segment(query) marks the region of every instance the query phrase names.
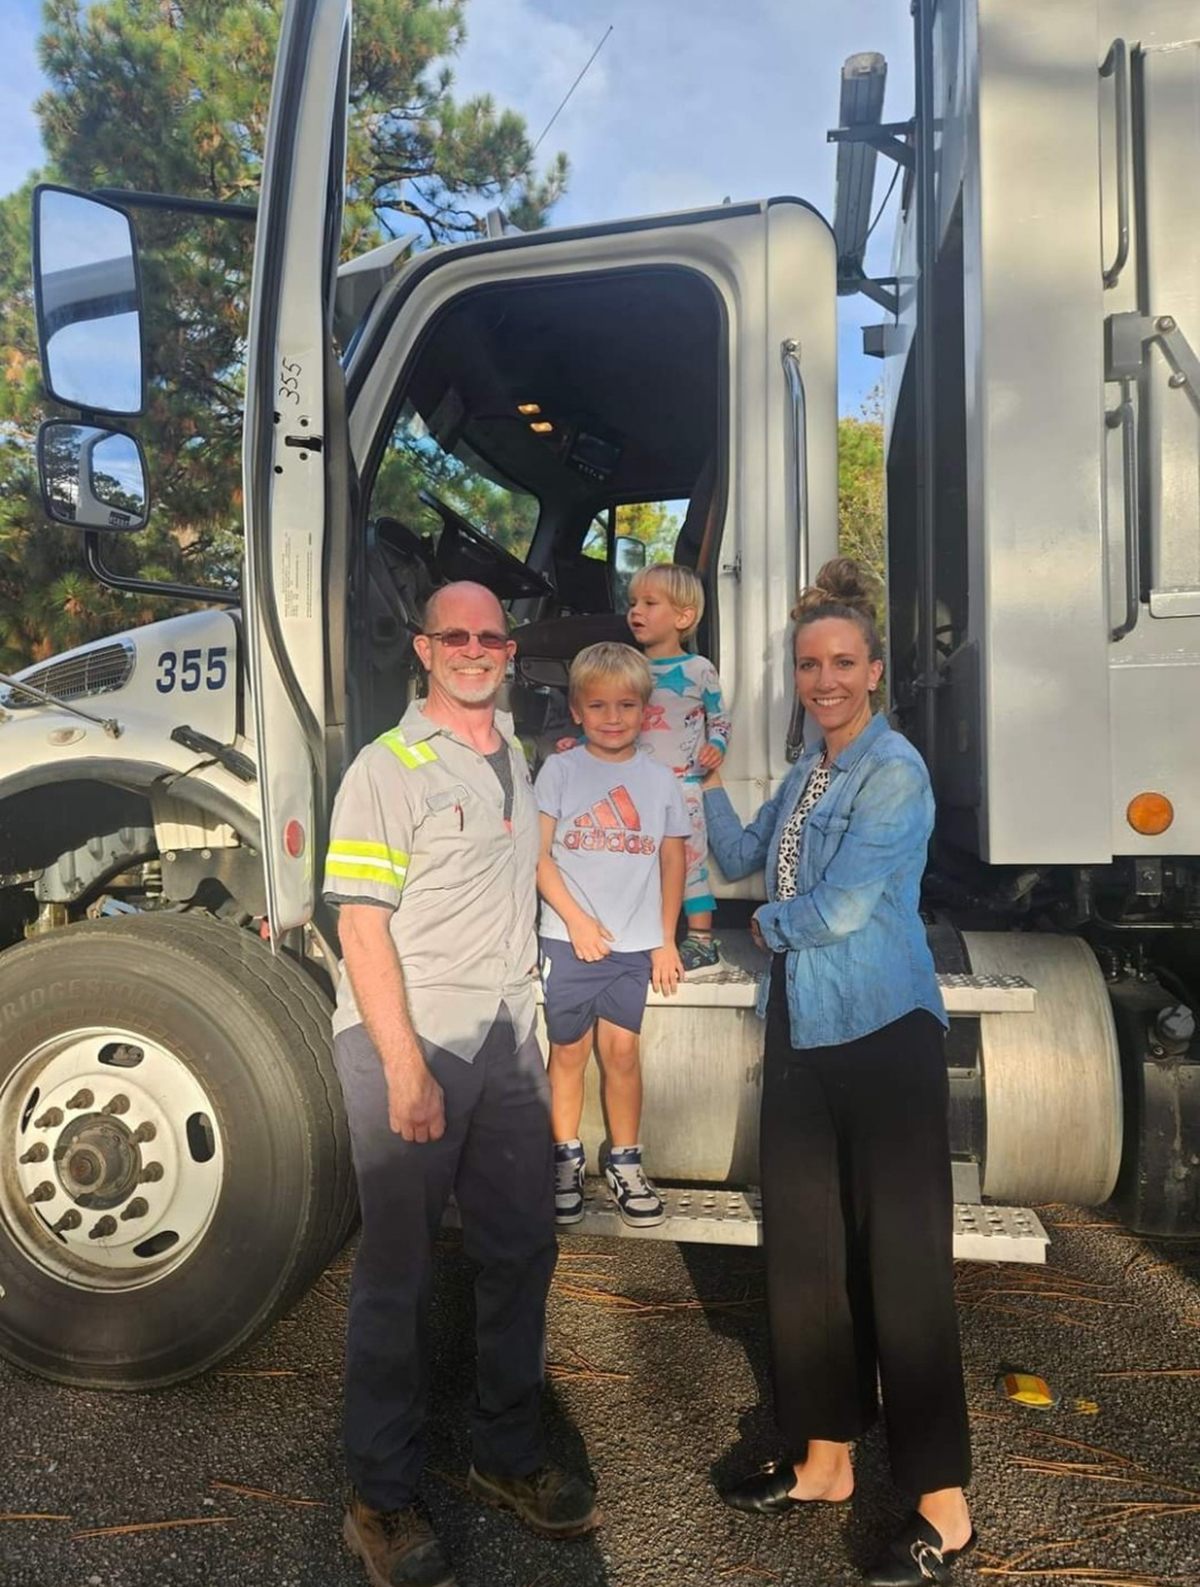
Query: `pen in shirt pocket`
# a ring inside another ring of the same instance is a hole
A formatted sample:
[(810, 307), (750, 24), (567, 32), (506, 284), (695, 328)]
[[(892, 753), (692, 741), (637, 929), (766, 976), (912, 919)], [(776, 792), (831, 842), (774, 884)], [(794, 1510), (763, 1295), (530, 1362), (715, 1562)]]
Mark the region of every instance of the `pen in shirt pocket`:
[(463, 829), (464, 825), (463, 808), (461, 803), (456, 802), (454, 808), (457, 816), (460, 833)]

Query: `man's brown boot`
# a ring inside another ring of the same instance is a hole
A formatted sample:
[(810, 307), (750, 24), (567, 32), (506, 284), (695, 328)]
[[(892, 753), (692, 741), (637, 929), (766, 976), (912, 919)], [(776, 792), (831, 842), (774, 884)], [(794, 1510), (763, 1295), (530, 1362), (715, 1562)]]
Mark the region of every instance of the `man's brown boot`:
[(356, 1493), (351, 1493), (343, 1527), (343, 1534), (348, 1548), (362, 1559), (373, 1587), (455, 1587), (454, 1575), (433, 1529), (420, 1511), (413, 1507), (389, 1511), (372, 1510)]
[(525, 1477), (500, 1476), (481, 1472), (472, 1465), (468, 1474), (468, 1489), (487, 1503), (512, 1509), (528, 1527), (546, 1537), (569, 1538), (581, 1535), (595, 1528), (599, 1523), (594, 1490), (588, 1483), (552, 1465), (546, 1465)]

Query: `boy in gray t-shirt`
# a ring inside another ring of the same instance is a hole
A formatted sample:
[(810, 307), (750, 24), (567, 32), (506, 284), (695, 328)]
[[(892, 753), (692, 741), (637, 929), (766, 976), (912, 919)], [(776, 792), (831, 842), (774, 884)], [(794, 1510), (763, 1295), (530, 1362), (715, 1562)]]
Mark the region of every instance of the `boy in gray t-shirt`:
[(603, 643), (586, 648), (573, 662), (569, 682), (570, 709), (585, 736), (585, 743), (548, 760), (534, 785), (542, 829), (537, 881), (543, 903), (540, 930), (556, 1165), (556, 1217), (560, 1223), (576, 1223), (583, 1215), (584, 1150), (577, 1134), (582, 1114), (584, 1073), (594, 1039), (603, 1074), (610, 1147), (605, 1177), (622, 1218), (642, 1228), (664, 1221), (662, 1201), (642, 1170), (640, 1143), (641, 1083), (638, 1042), (648, 986), (673, 994), (683, 971), (674, 940), (686, 871), (685, 840), (691, 828), (680, 786), (670, 771), (636, 748), (644, 708), (652, 687), (649, 665), (631, 646)]

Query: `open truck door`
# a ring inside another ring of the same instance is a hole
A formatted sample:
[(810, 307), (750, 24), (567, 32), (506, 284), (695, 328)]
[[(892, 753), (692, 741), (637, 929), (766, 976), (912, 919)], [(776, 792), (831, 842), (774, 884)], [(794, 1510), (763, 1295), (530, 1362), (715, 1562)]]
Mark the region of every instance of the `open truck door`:
[(260, 790), (262, 851), (271, 937), (304, 923), (312, 913), (319, 861), (325, 768), (327, 608), (323, 568), (332, 520), (345, 509), (328, 481), (342, 479), (341, 372), (333, 353), (331, 330), (341, 225), (350, 38), (350, 0), (293, 0), (285, 7), (273, 86), (263, 169), (250, 312), (243, 454), (245, 537), (244, 607)]

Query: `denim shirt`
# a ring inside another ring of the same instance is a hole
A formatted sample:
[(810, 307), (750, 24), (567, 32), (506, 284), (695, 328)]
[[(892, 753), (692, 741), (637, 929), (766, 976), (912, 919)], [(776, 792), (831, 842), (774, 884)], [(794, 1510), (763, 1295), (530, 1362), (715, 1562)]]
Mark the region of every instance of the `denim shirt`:
[[(744, 828), (723, 788), (704, 795), (709, 845), (725, 876), (732, 881), (765, 867), (768, 902), (755, 912), (762, 935), (772, 953), (786, 953), (786, 985), (792, 1044), (796, 1049), (842, 1044), (868, 1034), (914, 1010), (925, 1008), (945, 1024), (946, 1016), (918, 903), (935, 810), (927, 770), (917, 751), (879, 715), (832, 761), (830, 786), (806, 818), (800, 848), (795, 898), (776, 900), (779, 838), (821, 753), (819, 748), (806, 752), (748, 826)], [(764, 976), (757, 1011), (764, 1018), (769, 987)]]

